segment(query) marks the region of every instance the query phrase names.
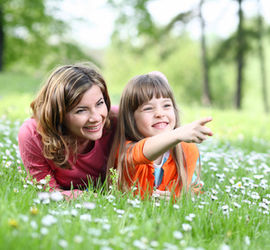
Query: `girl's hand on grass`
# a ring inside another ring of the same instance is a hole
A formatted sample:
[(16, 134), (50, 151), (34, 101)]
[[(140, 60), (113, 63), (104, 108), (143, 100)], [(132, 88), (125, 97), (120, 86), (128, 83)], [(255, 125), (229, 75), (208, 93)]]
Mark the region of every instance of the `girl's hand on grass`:
[(177, 128), (180, 134), (180, 137), (181, 141), (187, 142), (200, 143), (207, 139), (209, 137), (207, 136), (212, 136), (213, 134), (210, 128), (209, 128), (204, 125), (212, 121), (212, 117), (207, 117), (195, 121), (189, 124), (181, 126), (182, 127)]

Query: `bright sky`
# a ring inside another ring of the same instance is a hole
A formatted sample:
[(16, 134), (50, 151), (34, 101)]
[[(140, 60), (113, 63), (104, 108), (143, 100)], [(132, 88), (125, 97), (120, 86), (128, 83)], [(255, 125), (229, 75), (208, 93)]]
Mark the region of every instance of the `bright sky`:
[[(102, 48), (109, 44), (110, 38), (114, 28), (114, 21), (116, 17), (116, 13), (108, 7), (105, 0), (64, 0), (61, 6), (57, 5), (60, 9), (59, 16), (66, 21), (72, 21), (70, 36), (77, 41), (82, 44), (92, 48)], [(206, 21), (206, 31), (210, 33), (215, 33), (221, 36), (226, 36), (236, 28), (237, 24), (237, 5), (236, 1), (228, 0), (213, 0), (207, 2), (203, 9), (203, 15)], [(148, 5), (154, 18), (159, 24), (167, 24), (171, 18), (182, 11), (186, 11), (195, 6), (198, 5), (199, 0), (171, 0), (157, 0)], [(246, 16), (252, 16), (256, 14), (258, 10), (256, 5), (257, 1), (255, 0), (245, 0), (243, 6)], [(270, 24), (270, 0), (261, 0), (262, 12), (265, 19)], [(200, 34), (200, 30), (198, 21), (194, 20), (187, 26), (190, 31), (195, 37)]]

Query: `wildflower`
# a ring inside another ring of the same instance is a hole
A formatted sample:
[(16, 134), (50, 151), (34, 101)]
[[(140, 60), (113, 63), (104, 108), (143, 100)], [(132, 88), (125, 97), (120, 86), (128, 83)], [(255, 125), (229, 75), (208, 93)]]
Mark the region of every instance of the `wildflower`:
[(103, 229), (108, 231), (109, 229), (110, 231), (111, 225), (109, 224), (104, 224), (102, 227)]
[(89, 234), (97, 237), (101, 235), (101, 233), (102, 233), (100, 229), (94, 228), (89, 228), (88, 231)]
[(74, 242), (77, 243), (81, 243), (83, 241), (83, 237), (79, 235), (75, 235), (74, 238)]
[(42, 227), (40, 231), (41, 234), (43, 235), (47, 235), (49, 231), (48, 230), (47, 228), (43, 227)]
[(219, 193), (215, 190), (213, 189), (211, 190), (213, 194), (216, 194)]
[(184, 231), (191, 231), (192, 230), (192, 226), (188, 224), (184, 224), (186, 223), (182, 224), (182, 227)]
[(143, 242), (139, 240), (135, 240), (133, 243), (133, 246), (137, 247), (135, 248), (143, 249), (147, 249), (147, 245)]
[(122, 215), (126, 212), (123, 210), (114, 208), (115, 212), (118, 214)]
[(270, 203), (270, 201), (264, 198), (263, 199), (262, 201), (266, 204), (269, 205)]
[(38, 225), (36, 221), (32, 220), (30, 223), (30, 224), (33, 229), (37, 229), (38, 227)]
[(20, 214), (22, 215), (19, 215), (20, 217), (23, 221), (24, 222), (28, 222), (29, 218), (28, 216), (24, 215)]
[(68, 246), (68, 244), (66, 240), (60, 239), (62, 240), (59, 240), (58, 244), (63, 248), (67, 248)]
[(76, 209), (72, 209), (70, 213), (71, 215), (75, 217), (76, 216), (78, 215), (78, 211)]
[(180, 210), (180, 206), (176, 204), (174, 204), (173, 207), (174, 208), (178, 210), (179, 208)]
[(128, 204), (130, 204), (134, 207), (139, 208), (140, 206), (140, 201), (138, 199), (134, 199), (134, 200), (129, 199), (127, 200)]
[(83, 202), (83, 207), (86, 209), (91, 210), (95, 208), (96, 206), (96, 204), (91, 202), (85, 202), (84, 204)]
[(52, 192), (50, 195), (51, 200), (58, 202), (59, 201), (63, 200), (64, 197), (63, 196), (61, 193), (62, 192)]
[(18, 228), (18, 223), (16, 219), (9, 219), (8, 221), (8, 225), (14, 228)]
[(42, 185), (48, 184), (47, 183), (45, 179), (44, 179), (42, 179), (38, 182)]
[(191, 222), (195, 216), (195, 214), (190, 214), (184, 218), (186, 219), (186, 220)]
[(30, 213), (33, 215), (37, 215), (39, 211), (38, 208), (34, 207), (31, 207), (30, 209)]
[(51, 226), (51, 225), (56, 223), (57, 221), (57, 220), (54, 216), (50, 215), (47, 215), (43, 217), (42, 220), (43, 221), (41, 221), (44, 226)]
[(252, 192), (250, 195), (251, 198), (256, 200), (260, 199), (260, 197), (258, 193), (256, 192)]
[(175, 231), (174, 230), (173, 235), (174, 238), (179, 240), (183, 238), (183, 234), (179, 231)]
[(223, 206), (222, 207), (223, 210), (228, 210), (229, 208), (229, 206), (227, 205), (225, 205)]
[(164, 249), (167, 250), (178, 250), (179, 249), (178, 246), (175, 245), (170, 243), (165, 242), (164, 245)]
[(224, 244), (222, 246), (221, 244), (220, 250), (230, 250), (230, 247), (228, 245)]
[(115, 200), (115, 196), (111, 195), (107, 196), (106, 198), (110, 203), (114, 201)]
[(233, 203), (236, 208), (241, 208), (241, 204), (240, 206), (239, 204), (235, 202)]
[(263, 175), (254, 175), (254, 178), (257, 179), (261, 179), (265, 176)]
[(159, 246), (159, 243), (156, 241), (151, 241), (150, 244), (150, 246), (154, 248)]
[(244, 240), (246, 245), (248, 245), (249, 247), (250, 243), (250, 238), (247, 236), (245, 236)]
[(155, 202), (154, 205), (154, 206), (159, 207), (160, 207), (160, 203), (159, 202)]
[(80, 208), (78, 209), (82, 208), (82, 205), (77, 203), (75, 206), (75, 208)]
[(84, 214), (80, 215), (80, 220), (82, 220), (89, 221), (89, 223), (92, 219), (90, 214)]
[(261, 207), (267, 210), (269, 210), (269, 209), (268, 205), (263, 202), (261, 202), (260, 204), (259, 202), (259, 207)]
[(213, 195), (211, 195), (211, 199), (213, 200), (217, 200), (218, 199), (217, 196)]

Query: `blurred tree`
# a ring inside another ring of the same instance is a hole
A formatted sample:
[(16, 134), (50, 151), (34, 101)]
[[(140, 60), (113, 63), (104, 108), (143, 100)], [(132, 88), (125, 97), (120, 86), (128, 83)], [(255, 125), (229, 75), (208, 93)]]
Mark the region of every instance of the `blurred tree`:
[[(73, 59), (87, 60), (90, 58), (87, 55), (71, 42), (65, 41), (65, 32), (67, 31), (68, 25), (61, 20), (56, 18), (55, 14), (57, 10), (50, 5), (50, 3), (64, 1), (62, 0), (0, 0), (0, 70), (11, 67), (23, 70), (28, 67), (32, 67), (38, 69), (64, 62), (67, 63)], [(70, 49), (71, 46), (73, 50)]]
[[(199, 8), (199, 13), (197, 13), (197, 9), (190, 11), (182, 12), (173, 17), (166, 26), (162, 27), (155, 24), (149, 11), (148, 5), (152, 0), (131, 0), (127, 1), (123, 0), (108, 0), (108, 3), (120, 13), (116, 22), (116, 27), (113, 36), (123, 41), (129, 40), (140, 54), (147, 49), (154, 46), (157, 42), (161, 43), (163, 40), (168, 38), (169, 34), (177, 25), (185, 24), (195, 17), (199, 16), (201, 23), (201, 30), (202, 28), (201, 37), (202, 71), (203, 78), (202, 83), (202, 93), (201, 100), (203, 105), (208, 106), (211, 104), (211, 99), (209, 79), (209, 67), (208, 63), (206, 41), (204, 31), (205, 25), (202, 13), (203, 0), (200, 1)], [(160, 51), (160, 59), (163, 60), (171, 53), (172, 53), (177, 49), (169, 46), (163, 46)]]
[(204, 0), (200, 0), (199, 7), (199, 16), (201, 28), (201, 43), (202, 65), (203, 81), (203, 85), (202, 104), (205, 106), (210, 106), (211, 104), (211, 95), (210, 91), (209, 74), (209, 67), (207, 54), (207, 50), (205, 34), (205, 22), (203, 17), (202, 10), (204, 4)]
[(269, 113), (268, 95), (267, 88), (267, 77), (265, 67), (265, 62), (263, 41), (264, 33), (263, 20), (261, 11), (260, 0), (257, 0), (258, 12), (258, 44), (259, 58), (261, 75), (262, 93), (263, 103), (265, 112), (268, 113)]
[(3, 65), (3, 58), (4, 42), (4, 31), (3, 14), (2, 5), (0, 5), (0, 71), (2, 71)]
[(243, 28), (244, 16), (242, 8), (242, 4), (243, 0), (237, 0), (238, 4), (238, 16), (239, 22), (238, 20), (237, 39), (237, 45), (236, 43), (237, 50), (237, 54), (236, 58), (237, 64), (237, 76), (236, 89), (235, 104), (237, 109), (241, 109), (242, 104), (243, 80), (243, 72), (245, 60), (246, 51), (245, 50), (246, 46), (245, 45), (246, 35)]
[[(245, 19), (242, 7), (243, 0), (232, 0), (237, 1), (238, 5), (238, 24), (236, 32), (227, 38), (217, 43), (217, 49), (211, 63), (219, 62), (234, 61), (236, 65), (235, 99), (234, 102), (235, 108), (240, 109), (242, 108), (243, 91), (244, 79), (244, 72), (247, 55), (253, 51), (257, 49), (254, 45), (255, 40), (257, 44), (258, 34), (257, 27), (245, 25), (244, 24)], [(254, 24), (253, 20), (248, 20), (250, 21)]]
[[(0, 38), (1, 42), (0, 52), (1, 60), (0, 58), (2, 68), (9, 63), (18, 59), (23, 56), (21, 52), (30, 52), (32, 45), (39, 44), (39, 50), (38, 57), (30, 58), (36, 62), (46, 47), (47, 39), (51, 34), (58, 34), (63, 32), (65, 26), (64, 23), (56, 19), (51, 14), (53, 13), (48, 14), (48, 11), (45, 6), (46, 0), (0, 0), (0, 26), (1, 34)], [(26, 53), (27, 57), (31, 54)]]

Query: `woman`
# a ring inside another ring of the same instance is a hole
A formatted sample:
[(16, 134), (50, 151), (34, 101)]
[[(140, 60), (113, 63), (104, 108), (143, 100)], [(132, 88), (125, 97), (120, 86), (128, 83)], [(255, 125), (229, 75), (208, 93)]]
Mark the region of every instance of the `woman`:
[(30, 175), (39, 181), (49, 175), (49, 186), (53, 189), (62, 191), (62, 193), (70, 197), (76, 196), (91, 183), (96, 184), (98, 180), (104, 181), (106, 173), (106, 165), (116, 127), (116, 115), (110, 110), (111, 106), (106, 84), (102, 76), (94, 69), (86, 65), (79, 64), (62, 66), (54, 70), (43, 87), (38, 94), (36, 98), (31, 104), (31, 108), (33, 112), (33, 117), (25, 121), (19, 131), (18, 140), (21, 157), (25, 167)]

